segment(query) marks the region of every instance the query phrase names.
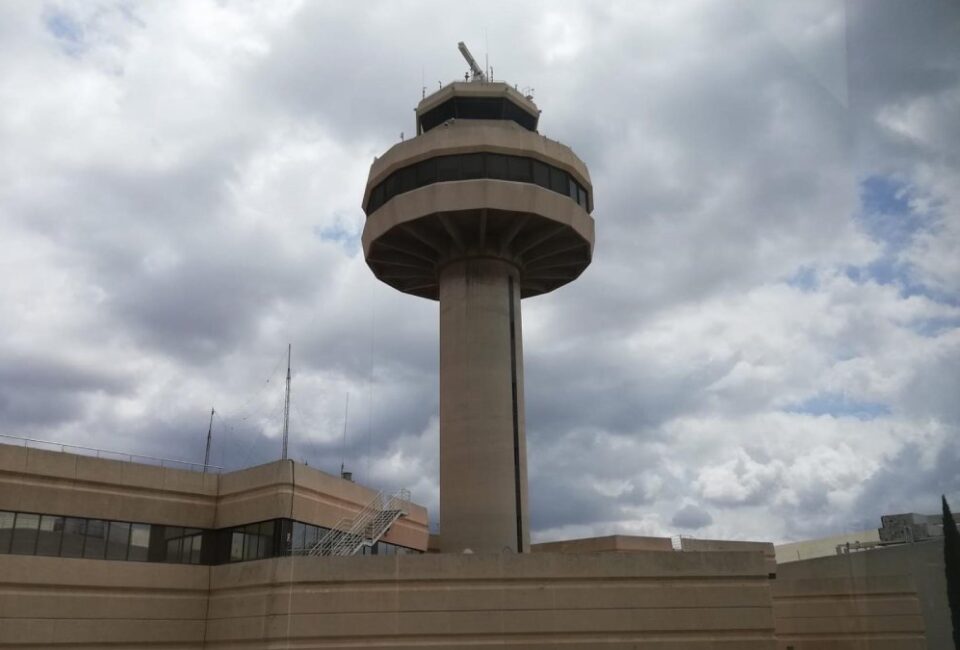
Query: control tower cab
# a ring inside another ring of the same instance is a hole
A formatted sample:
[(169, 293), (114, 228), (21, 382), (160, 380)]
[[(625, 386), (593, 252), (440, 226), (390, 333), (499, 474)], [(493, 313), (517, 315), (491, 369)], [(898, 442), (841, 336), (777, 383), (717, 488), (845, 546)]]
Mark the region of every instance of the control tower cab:
[(527, 552), (529, 548), (520, 299), (549, 292), (577, 278), (591, 261), (594, 239), (592, 184), (585, 164), (567, 147), (537, 133), (540, 112), (531, 99), (503, 82), (490, 82), (461, 45), (473, 71), (473, 80), (449, 84), (421, 101), (416, 110), (417, 136), (394, 146), (372, 163), (362, 204), (367, 217), (362, 239), (365, 259), (377, 278), (401, 291), (440, 302), (440, 545), (442, 552)]

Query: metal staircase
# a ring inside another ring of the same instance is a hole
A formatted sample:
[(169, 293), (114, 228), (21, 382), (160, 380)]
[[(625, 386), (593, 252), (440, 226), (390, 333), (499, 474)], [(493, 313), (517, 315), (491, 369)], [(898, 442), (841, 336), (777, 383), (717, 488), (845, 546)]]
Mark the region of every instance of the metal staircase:
[(390, 496), (381, 491), (354, 518), (343, 518), (306, 553), (311, 556), (347, 556), (356, 554), (364, 547), (371, 547), (380, 539), (399, 518), (406, 515), (404, 504), (410, 500), (410, 494), (408, 490), (403, 489)]

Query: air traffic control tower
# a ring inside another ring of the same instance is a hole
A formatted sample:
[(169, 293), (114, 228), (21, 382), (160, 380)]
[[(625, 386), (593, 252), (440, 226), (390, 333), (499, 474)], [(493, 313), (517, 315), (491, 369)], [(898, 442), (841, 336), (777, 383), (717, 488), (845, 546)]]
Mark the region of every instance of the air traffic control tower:
[(362, 240), (366, 261), (378, 279), (399, 290), (440, 303), (440, 547), (442, 552), (528, 552), (529, 546), (521, 320), (521, 299), (547, 293), (577, 278), (591, 261), (594, 238), (592, 185), (587, 167), (568, 147), (538, 134), (539, 110), (532, 100), (505, 83), (489, 81), (461, 42), (460, 47), (472, 70), (468, 81), (452, 83), (423, 98), (416, 109), (416, 136), (392, 147), (371, 166), (363, 200), (366, 219)]

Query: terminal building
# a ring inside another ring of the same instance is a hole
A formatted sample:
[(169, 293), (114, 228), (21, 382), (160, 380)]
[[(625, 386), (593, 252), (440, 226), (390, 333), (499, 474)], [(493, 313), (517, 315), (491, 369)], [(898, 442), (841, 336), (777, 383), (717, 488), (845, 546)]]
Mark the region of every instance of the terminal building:
[(540, 111), (532, 99), (505, 83), (491, 81), (460, 44), (472, 72), (423, 99), (416, 110), (416, 137), (397, 144), (372, 163), (362, 204), (367, 217), (362, 239), (365, 260), (378, 279), (411, 296), (438, 301), (440, 325), (440, 535), (428, 534), (428, 513), (407, 493), (386, 494), (286, 459), (229, 473), (167, 467), (15, 445), (0, 445), (0, 649), (175, 649), (520, 648), (697, 650), (946, 650), (942, 629), (945, 588), (935, 575), (937, 539), (779, 564), (771, 543), (620, 536), (530, 544), (527, 486), (521, 300), (556, 289), (576, 279), (593, 260), (594, 194), (588, 169), (570, 148), (537, 133)]

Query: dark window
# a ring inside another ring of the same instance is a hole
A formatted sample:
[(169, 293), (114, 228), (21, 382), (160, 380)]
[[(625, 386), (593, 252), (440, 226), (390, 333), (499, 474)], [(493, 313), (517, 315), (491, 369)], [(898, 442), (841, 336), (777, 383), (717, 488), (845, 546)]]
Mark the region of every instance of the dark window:
[(36, 542), (40, 518), (39, 514), (17, 513), (14, 524), (12, 544), (10, 552), (16, 554), (34, 555)]
[(273, 521), (261, 522), (259, 532), (258, 557), (263, 558), (273, 557), (273, 547), (274, 525)]
[(127, 560), (127, 547), (130, 542), (130, 524), (122, 521), (111, 521), (109, 529), (107, 533), (107, 560)]
[(164, 533), (164, 540), (165, 552), (163, 557), (163, 561), (169, 563), (177, 563), (181, 562), (181, 556), (183, 541), (184, 531), (183, 527), (167, 526)]
[(0, 511), (0, 554), (8, 553), (11, 541), (15, 515), (13, 512)]
[(66, 517), (63, 523), (63, 527), (60, 556), (65, 557), (82, 557), (83, 553), (84, 539), (86, 524), (86, 520), (82, 518)]
[(528, 183), (532, 181), (531, 163), (530, 159), (517, 156), (508, 156), (508, 179), (512, 181), (524, 182)]
[(107, 537), (107, 542), (106, 559), (111, 560), (126, 560), (130, 535), (130, 523), (112, 521), (109, 525), (109, 529)]
[(556, 168), (550, 167), (550, 189), (561, 194), (568, 194), (568, 184), (566, 172)]
[(383, 204), (384, 200), (383, 198), (384, 192), (383, 184), (381, 183), (376, 186), (371, 193), (370, 199), (368, 203), (368, 212), (372, 212), (379, 208)]
[(541, 187), (548, 188), (550, 187), (550, 167), (544, 163), (538, 160), (532, 160), (533, 182)]
[(399, 181), (398, 180), (398, 174), (395, 172), (386, 179), (384, 186), (384, 201), (387, 201), (397, 194)]
[[(460, 161), (461, 179), (476, 179), (485, 177), (484, 168), (484, 160), (485, 154), (466, 154), (458, 157)], [(487, 159), (487, 165), (489, 165), (489, 155), (486, 155)]]
[(537, 117), (529, 113), (509, 100), (505, 100), (504, 111), (503, 118), (514, 121), (526, 129), (532, 131), (536, 131)]
[(419, 119), (421, 130), (425, 132), (435, 128), (451, 118), (464, 119), (511, 120), (519, 124), (526, 129), (532, 131), (536, 129), (537, 117), (516, 105), (512, 101), (502, 97), (453, 97), (421, 115)]
[(398, 186), (397, 193), (404, 193), (412, 190), (416, 188), (416, 169), (413, 165), (402, 169), (397, 172), (398, 178)]
[(244, 528), (244, 545), (243, 560), (250, 560), (257, 559), (258, 555), (258, 537), (259, 524), (250, 524)]
[(181, 562), (192, 564), (199, 564), (201, 559), (202, 551), (202, 531), (198, 529), (185, 529), (183, 540), (181, 547)]
[(325, 530), (313, 525), (306, 525), (306, 540), (305, 544), (307, 549), (312, 549), (321, 540), (325, 533)]
[(436, 159), (427, 159), (416, 164), (417, 180), (417, 186), (420, 187), (436, 182), (437, 178), (437, 163)]
[(395, 195), (430, 183), (482, 178), (503, 179), (520, 182), (533, 183), (569, 197), (590, 212), (593, 207), (589, 195), (580, 184), (565, 171), (551, 166), (541, 161), (525, 157), (490, 153), (478, 153), (443, 156), (420, 162), (395, 172), (371, 191), (371, 196), (366, 212), (370, 214)]
[(507, 179), (507, 156), (498, 154), (487, 154), (487, 177), (494, 179)]
[(135, 523), (131, 525), (128, 559), (138, 561), (147, 561), (150, 536), (150, 525)]
[(504, 101), (502, 98), (480, 97), (455, 97), (455, 116), (459, 119), (484, 119), (495, 120), (502, 119), (503, 115), (503, 107)]
[(44, 515), (41, 519), (39, 527), (36, 554), (46, 556), (58, 556), (60, 552), (60, 545), (64, 521), (63, 517)]
[(231, 539), (229, 561), (232, 562), (243, 560), (243, 551), (244, 535), (241, 529), (234, 529), (231, 534)]
[(101, 559), (105, 557), (107, 528), (107, 522), (103, 520), (91, 519), (87, 521), (83, 558)]
[(437, 181), (439, 182), (459, 180), (459, 161), (457, 156), (442, 156), (437, 159)]
[(294, 521), (292, 525), (292, 529), (290, 546), (293, 551), (306, 550), (305, 541), (306, 526), (303, 523)]

